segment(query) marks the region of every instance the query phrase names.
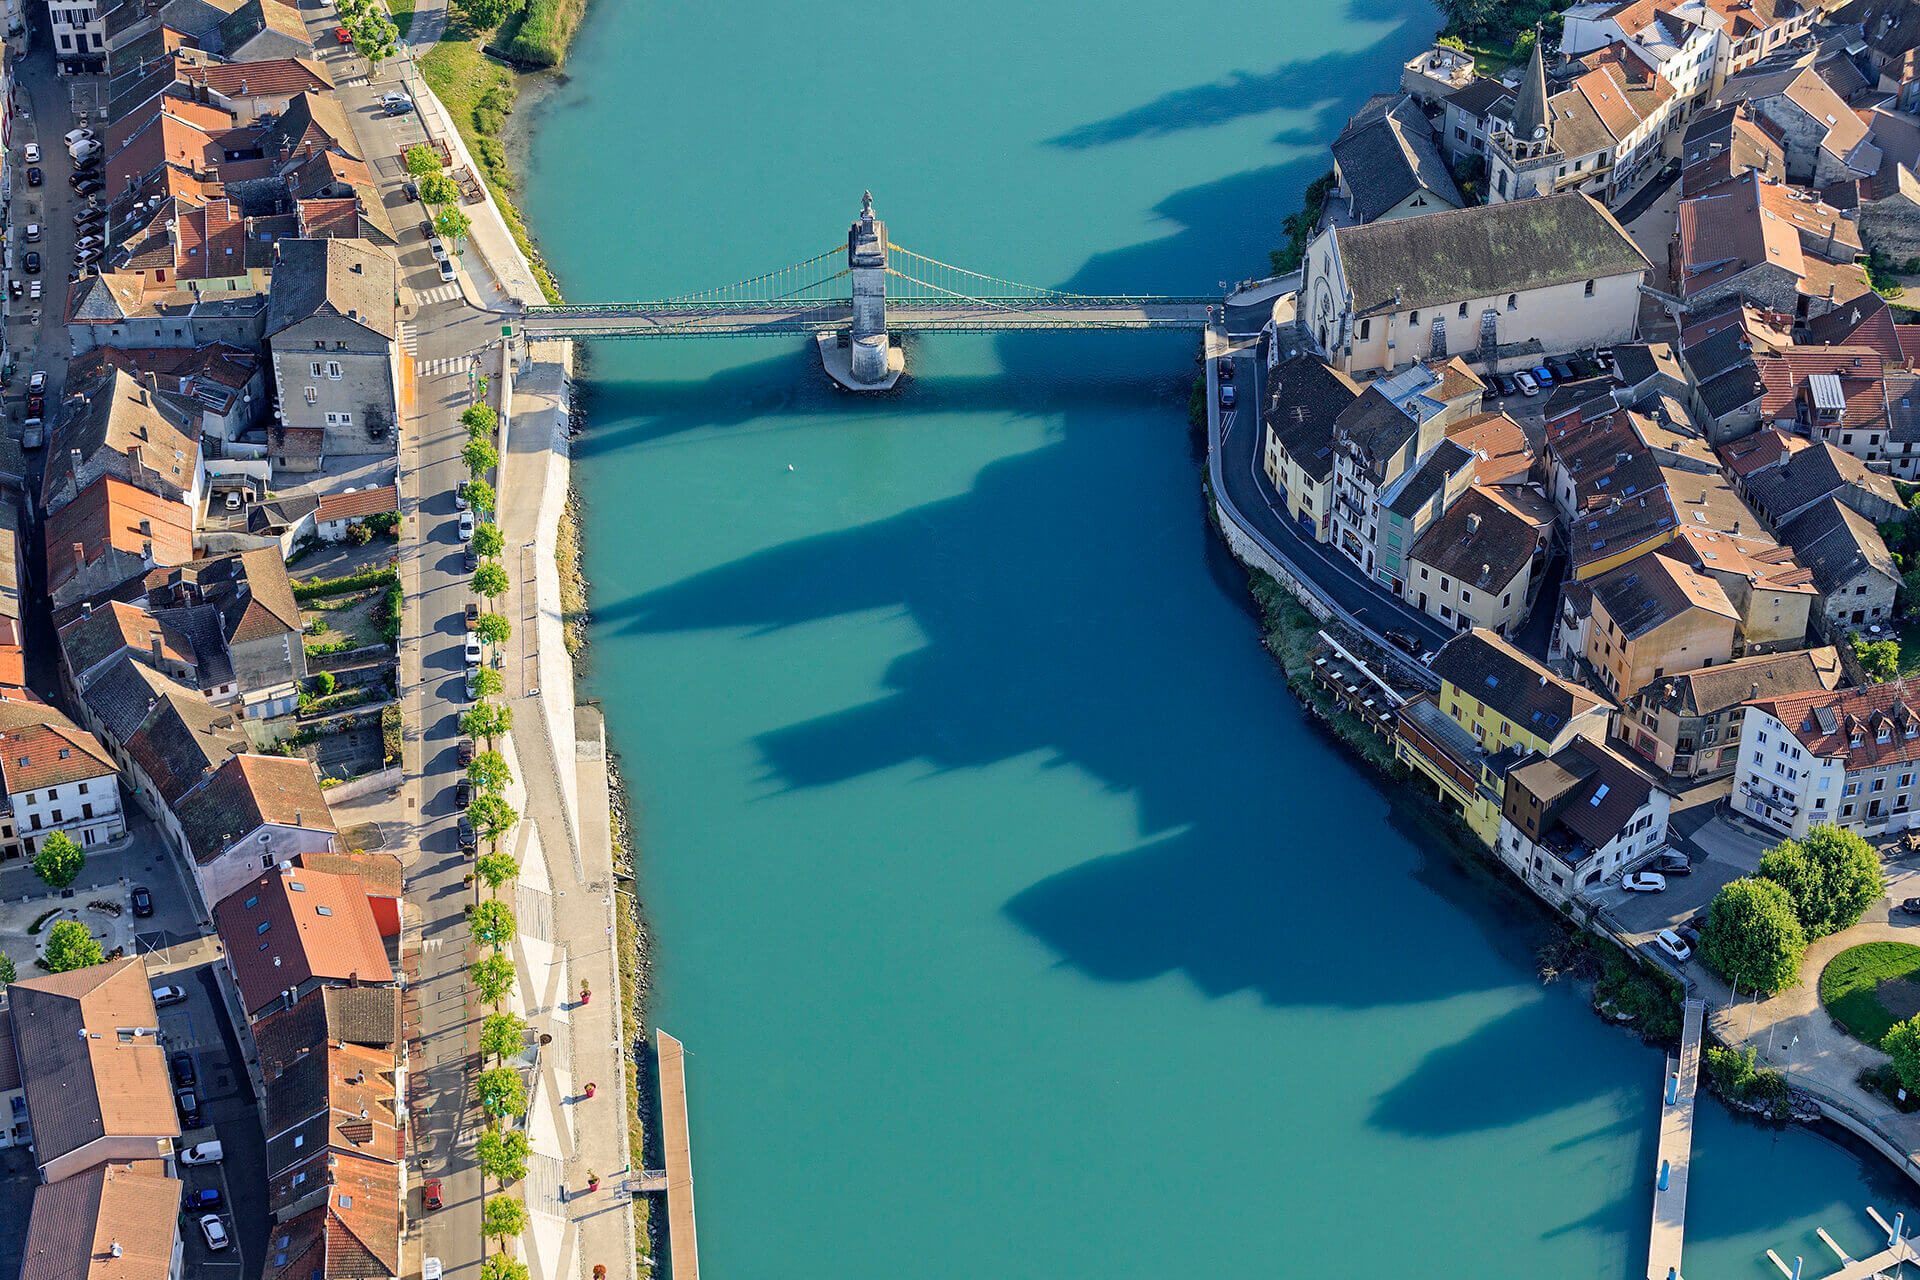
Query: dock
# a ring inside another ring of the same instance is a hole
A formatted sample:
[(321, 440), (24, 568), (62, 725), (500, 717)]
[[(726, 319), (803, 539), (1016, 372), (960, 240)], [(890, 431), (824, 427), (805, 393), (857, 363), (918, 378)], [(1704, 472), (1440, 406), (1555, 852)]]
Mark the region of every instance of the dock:
[(1696, 997), (1685, 1001), (1683, 1032), (1677, 1064), (1671, 1060), (1663, 1088), (1647, 1280), (1680, 1280), (1685, 1228), (1686, 1200), (1704, 1015), (1704, 1001)]
[(685, 1052), (681, 1042), (656, 1027), (656, 1047), (667, 1204), (672, 1280), (698, 1280), (699, 1270), (684, 1063)]
[[(1881, 1252), (1862, 1260), (1852, 1259), (1823, 1228), (1817, 1231), (1819, 1238), (1838, 1258), (1842, 1268), (1819, 1280), (1881, 1280), (1903, 1263), (1920, 1262), (1920, 1252), (1904, 1234), (1904, 1215), (1897, 1215), (1891, 1225), (1870, 1205), (1866, 1212), (1879, 1227), (1887, 1233), (1887, 1245)], [(1791, 1267), (1771, 1249), (1766, 1255), (1788, 1280), (1813, 1280), (1804, 1274), (1803, 1259), (1796, 1257)]]

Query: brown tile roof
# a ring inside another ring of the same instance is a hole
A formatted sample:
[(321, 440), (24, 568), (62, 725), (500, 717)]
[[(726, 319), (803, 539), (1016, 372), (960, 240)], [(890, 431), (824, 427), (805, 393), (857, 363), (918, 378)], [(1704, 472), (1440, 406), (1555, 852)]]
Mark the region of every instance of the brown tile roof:
[(391, 1049), (400, 1043), (401, 993), (394, 987), (327, 987), (320, 993), (324, 1000), (328, 1033), (333, 1039), (348, 1043)]
[(215, 923), (225, 943), (245, 1005), (252, 1012), (273, 1003), (285, 989), (301, 985), (311, 978), (342, 982), (387, 983), (393, 979), (383, 943), (359, 878), (303, 869), (271, 872), (223, 899), (214, 909)]
[[(64, 973), (22, 979), (9, 986), (9, 1013), (25, 1077), (24, 1087), (34, 1130), (37, 1159), (42, 1166), (104, 1136), (154, 1137), (158, 1156), (165, 1141), (180, 1135), (164, 1053), (152, 1030), (159, 1024), (143, 962), (131, 957)], [(121, 1029), (147, 1029), (122, 1040)]]
[(370, 896), (397, 897), (402, 895), (403, 876), (399, 859), (391, 853), (352, 850), (332, 853), (301, 853), (297, 859), (300, 865), (337, 874), (358, 874)]
[[(331, 1036), (324, 994), (329, 988), (310, 992), (291, 1006), (271, 1013), (253, 1022), (251, 1030), (264, 1077), (270, 1082), (292, 1068), (295, 1063), (324, 1048)], [(359, 990), (385, 990), (381, 988), (362, 988)]]
[(1844, 677), (1837, 650), (1831, 645), (1813, 649), (1743, 658), (1724, 665), (1673, 675), (1651, 686), (1661, 705), (1684, 717), (1712, 715), (1760, 697), (1775, 698), (1833, 690)]
[(160, 1172), (159, 1161), (139, 1162), (146, 1168), (104, 1163), (54, 1183), (35, 1186), (19, 1280), (168, 1280), (179, 1224), (183, 1183)]
[(1477, 589), (1495, 593), (1506, 586), (1528, 565), (1535, 551), (1542, 546), (1547, 533), (1478, 489), (1469, 489), (1418, 538), (1409, 557)]
[(1604, 704), (1591, 692), (1558, 677), (1488, 629), (1477, 628), (1449, 640), (1430, 662), (1430, 670), (1499, 713), (1503, 717), (1541, 738), (1552, 739), (1570, 719)]
[(47, 519), (48, 590), (55, 593), (78, 573), (81, 561), (90, 567), (113, 551), (125, 557), (128, 578), (152, 565), (180, 564), (191, 558), (193, 512), (183, 504), (157, 496), (110, 476), (103, 476)]
[(86, 732), (53, 707), (42, 704), (34, 708), (32, 716), (0, 716), (0, 775), (9, 796), (102, 777), (114, 778), (118, 767), (93, 735)]
[(1745, 479), (1765, 470), (1782, 465), (1798, 449), (1806, 447), (1812, 442), (1804, 438), (1790, 436), (1776, 428), (1769, 427), (1723, 446), (1718, 452), (1723, 464), (1734, 476)]
[(266, 824), (332, 833), (336, 829), (312, 763), (305, 758), (243, 754), (230, 757), (173, 805), (197, 862), (204, 864)]
[(323, 92), (335, 88), (325, 64), (306, 58), (282, 58), (245, 62), (183, 67), (180, 76), (189, 83), (206, 85), (215, 92), (230, 99), (254, 97), (289, 98), (303, 91)]
[(1475, 484), (1487, 485), (1515, 484), (1524, 482), (1535, 457), (1521, 425), (1504, 413), (1475, 414), (1452, 424), (1447, 428), (1447, 437), (1474, 455)]
[(1738, 624), (1740, 616), (1717, 579), (1657, 552), (1649, 552), (1590, 581), (1594, 599), (1628, 638), (1637, 638), (1695, 610)]
[(323, 495), (315, 515), (316, 521), (321, 523), (342, 519), (357, 519), (370, 515), (398, 511), (397, 489), (392, 484), (340, 493)]
[(1647, 803), (1655, 788), (1645, 775), (1603, 745), (1583, 737), (1574, 739), (1550, 758), (1536, 754), (1513, 770), (1509, 778), (1548, 800), (1548, 814), (1543, 816), (1543, 842), (1552, 847), (1562, 844), (1547, 835), (1549, 823), (1563, 827), (1580, 842), (1596, 850), (1617, 839), (1637, 811)]
[(1761, 402), (1761, 414), (1767, 418), (1792, 418), (1795, 404), (1808, 389), (1808, 378), (1816, 374), (1837, 375), (1845, 405), (1837, 425), (1855, 427), (1885, 420), (1886, 410), (1882, 356), (1870, 347), (1830, 346), (1824, 347), (1799, 347), (1755, 360), (1766, 390)]
[(402, 1218), (398, 1166), (380, 1161), (342, 1153), (332, 1169), (328, 1203), (269, 1230), (265, 1275), (268, 1280), (310, 1280), (315, 1274), (331, 1280), (377, 1280), (401, 1274), (399, 1239)]
[(148, 386), (106, 356), (90, 352), (75, 359), (69, 369), (68, 394), (60, 404), (51, 430), (42, 486), (43, 503), (49, 511), (57, 511), (74, 497), (77, 484), (88, 483), (98, 474), (110, 474), (150, 492), (178, 498), (193, 487), (200, 452), (197, 432), (189, 432), (178, 412), (169, 412)]
[[(1780, 721), (1812, 755), (1844, 761), (1849, 770), (1920, 759), (1920, 681), (1904, 680), (1830, 691), (1821, 690), (1756, 701), (1751, 704)], [(1884, 726), (1888, 731), (1888, 742), (1878, 742), (1878, 731)]]

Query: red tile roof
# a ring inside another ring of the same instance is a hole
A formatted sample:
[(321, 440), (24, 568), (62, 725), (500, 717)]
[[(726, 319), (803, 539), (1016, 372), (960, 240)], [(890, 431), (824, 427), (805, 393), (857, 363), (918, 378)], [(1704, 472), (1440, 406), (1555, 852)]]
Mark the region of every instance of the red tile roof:
[(383, 984), (393, 981), (385, 949), (359, 877), (301, 868), (270, 872), (216, 904), (214, 915), (247, 1010), (251, 1012), (273, 1003), (282, 991), (314, 979)]
[(139, 558), (150, 544), (153, 564), (169, 565), (184, 563), (192, 557), (192, 511), (185, 506), (139, 489), (110, 475), (99, 479), (47, 519), (48, 589), (54, 592), (77, 573), (75, 546), (89, 566), (111, 550)]
[(393, 512), (398, 510), (397, 489), (392, 485), (322, 496), (315, 517), (317, 523), (343, 519), (357, 519), (369, 515)]

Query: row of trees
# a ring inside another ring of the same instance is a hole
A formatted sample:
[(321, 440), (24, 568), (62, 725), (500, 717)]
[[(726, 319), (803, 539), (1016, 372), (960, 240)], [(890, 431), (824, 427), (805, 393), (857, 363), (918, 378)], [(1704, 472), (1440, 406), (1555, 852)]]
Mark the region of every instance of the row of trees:
[(1769, 995), (1795, 985), (1808, 943), (1851, 927), (1885, 891), (1880, 861), (1870, 845), (1856, 833), (1829, 824), (1813, 827), (1804, 840), (1786, 839), (1763, 855), (1755, 876), (1736, 880), (1723, 887), (1710, 906), (1701, 945), (1707, 962), (1730, 981)]
[(379, 63), (394, 56), (398, 49), (399, 32), (378, 0), (338, 0), (336, 7), (341, 27), (345, 27), (356, 51), (377, 70)]
[(422, 203), (434, 210), (433, 225), (436, 233), (453, 242), (457, 249), (471, 231), (471, 220), (458, 208), (459, 192), (456, 184), (443, 170), (438, 152), (426, 145), (419, 144), (406, 149), (403, 159), (406, 170), (413, 179)]

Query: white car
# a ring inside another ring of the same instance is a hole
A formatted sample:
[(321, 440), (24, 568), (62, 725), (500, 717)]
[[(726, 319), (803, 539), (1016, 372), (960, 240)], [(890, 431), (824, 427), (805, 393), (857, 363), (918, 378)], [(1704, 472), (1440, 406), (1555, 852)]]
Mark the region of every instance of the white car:
[(227, 1248), (231, 1243), (223, 1223), (218, 1215), (210, 1213), (199, 1218), (199, 1224), (207, 1241), (208, 1249), (216, 1251)]
[(413, 109), (413, 103), (405, 94), (398, 92), (388, 92), (382, 96), (381, 102), (389, 115), (403, 114)]
[(1650, 872), (1636, 872), (1623, 877), (1621, 884), (1622, 888), (1630, 892), (1650, 893), (1663, 891), (1666, 887), (1666, 879), (1662, 874)]
[(452, 282), (456, 280), (456, 270), (454, 264), (450, 259), (443, 258), (438, 261), (438, 268), (440, 276), (444, 282)]
[(436, 236), (430, 240), (430, 250), (437, 261), (445, 261), (449, 256), (449, 252), (443, 240)]
[(44, 394), (47, 376), (45, 370), (35, 370), (30, 376), (28, 390), (30, 394)]
[(461, 511), (465, 511), (469, 509), (470, 504), (465, 493), (465, 485), (456, 488), (454, 495), (457, 509)]
[(469, 510), (461, 513), (459, 520), (459, 529), (460, 537), (463, 542), (470, 542), (475, 532), (476, 524), (473, 512)]
[(187, 994), (184, 988), (176, 985), (164, 985), (152, 989), (153, 1001), (158, 1008), (186, 1001)]
[(41, 149), (36, 143), (26, 143), (24, 149), (24, 159), (27, 164), (38, 164), (41, 160)]
[(79, 142), (94, 140), (95, 136), (93, 129), (85, 127), (80, 127), (70, 131), (64, 135), (63, 141), (66, 146), (71, 147)]
[(1520, 388), (1524, 395), (1531, 397), (1536, 396), (1540, 393), (1540, 387), (1538, 383), (1529, 372), (1523, 371), (1513, 375), (1515, 381)]
[(465, 637), (465, 657), (468, 667), (477, 667), (483, 661), (483, 652), (481, 640), (476, 633), (468, 632)]
[(178, 1153), (177, 1157), (181, 1164), (193, 1165), (219, 1163), (223, 1158), (223, 1148), (220, 1141), (215, 1140), (201, 1143)]
[(28, 223), (25, 228), (25, 238), (28, 243), (35, 243), (41, 240), (42, 228), (38, 223)]
[(1671, 928), (1661, 930), (1655, 939), (1656, 944), (1678, 963), (1685, 963), (1691, 958), (1691, 946)]
[(68, 147), (70, 157), (77, 163), (87, 160), (100, 152), (102, 146), (94, 139), (85, 139)]
[(229, 491), (225, 495), (225, 509), (230, 512), (240, 510), (243, 505), (243, 498), (239, 491)]

